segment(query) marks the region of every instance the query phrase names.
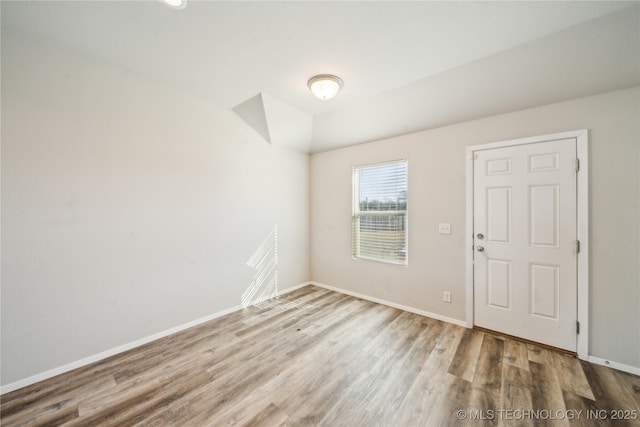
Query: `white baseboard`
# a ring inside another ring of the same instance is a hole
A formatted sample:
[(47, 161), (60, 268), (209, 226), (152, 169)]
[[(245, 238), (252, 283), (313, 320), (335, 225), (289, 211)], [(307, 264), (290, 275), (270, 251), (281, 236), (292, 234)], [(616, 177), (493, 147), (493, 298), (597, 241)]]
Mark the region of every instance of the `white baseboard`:
[(259, 304), (263, 302), (271, 299), (277, 297), (277, 296), (286, 294), (309, 285), (312, 283), (310, 282), (303, 282), (303, 283), (287, 288), (283, 290), (279, 290), (277, 291), (277, 295), (273, 296), (268, 295), (264, 296), (252, 301), (248, 305), (248, 306), (255, 305)]
[[(242, 309), (241, 304), (180, 325), (133, 341), (125, 344), (99, 353), (64, 365), (8, 384), (0, 387), (0, 395), (5, 394), (64, 373), (110, 357), (117, 354), (130, 350), (148, 343), (212, 320)], [(311, 282), (306, 282), (278, 291), (280, 295), (285, 294), (309, 285)]]
[(589, 354), (588, 362), (608, 367), (625, 372), (640, 376), (640, 367), (636, 367), (609, 360), (595, 356)]
[(431, 318), (464, 327), (467, 327), (466, 321), (461, 320), (418, 309), (381, 299), (339, 288), (327, 285), (317, 282), (310, 282), (310, 284), (327, 289), (366, 300), (388, 306), (423, 316)]
[(278, 292), (280, 296), (281, 295), (286, 294), (302, 288), (307, 286), (312, 285), (312, 282), (303, 282), (303, 283), (287, 288)]

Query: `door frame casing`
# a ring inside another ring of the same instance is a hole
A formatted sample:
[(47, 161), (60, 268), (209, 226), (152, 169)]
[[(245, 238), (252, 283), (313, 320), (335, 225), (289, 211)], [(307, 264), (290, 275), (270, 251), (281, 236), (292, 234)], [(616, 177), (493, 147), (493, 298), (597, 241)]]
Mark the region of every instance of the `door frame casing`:
[(588, 305), (589, 295), (589, 270), (588, 195), (588, 129), (516, 139), (470, 146), (466, 150), (466, 240), (466, 326), (471, 329), (474, 325), (474, 275), (473, 262), (474, 252), (473, 247), (474, 223), (473, 219), (474, 199), (474, 152), (506, 147), (539, 143), (572, 138), (576, 138), (576, 153), (579, 160), (579, 170), (577, 174), (577, 238), (580, 242), (580, 250), (577, 255), (577, 318), (580, 325), (576, 346), (578, 357), (583, 360), (588, 360), (589, 344)]

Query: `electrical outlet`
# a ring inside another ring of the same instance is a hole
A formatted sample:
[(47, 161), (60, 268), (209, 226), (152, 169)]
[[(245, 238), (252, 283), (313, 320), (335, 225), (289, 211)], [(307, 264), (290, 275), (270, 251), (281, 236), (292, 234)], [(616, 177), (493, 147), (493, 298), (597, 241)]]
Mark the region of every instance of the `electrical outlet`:
[(440, 234), (451, 234), (451, 224), (449, 223), (441, 223), (439, 224), (439, 228), (438, 230)]
[(444, 291), (443, 296), (443, 301), (449, 303), (451, 303), (451, 292), (449, 291)]

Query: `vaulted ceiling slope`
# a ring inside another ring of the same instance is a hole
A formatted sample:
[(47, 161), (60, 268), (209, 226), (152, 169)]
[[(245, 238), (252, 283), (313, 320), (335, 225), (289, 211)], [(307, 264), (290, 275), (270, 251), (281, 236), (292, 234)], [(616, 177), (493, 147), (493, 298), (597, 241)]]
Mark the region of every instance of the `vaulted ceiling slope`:
[[(157, 1), (98, 2), (82, 1), (1, 1), (2, 33), (9, 32), (54, 44), (101, 62), (167, 84), (231, 109), (263, 93), (262, 99), (273, 98), (308, 116), (314, 125), (308, 141), (301, 141), (298, 149), (315, 152), (626, 87), (640, 84), (640, 5), (636, 2), (397, 2), (371, 1), (295, 2), (191, 1), (185, 9), (174, 10)], [(344, 90), (332, 101), (314, 99), (305, 84), (309, 77), (322, 73), (337, 74), (345, 80)], [(278, 115), (278, 123), (267, 123), (272, 133), (289, 134), (286, 116)]]

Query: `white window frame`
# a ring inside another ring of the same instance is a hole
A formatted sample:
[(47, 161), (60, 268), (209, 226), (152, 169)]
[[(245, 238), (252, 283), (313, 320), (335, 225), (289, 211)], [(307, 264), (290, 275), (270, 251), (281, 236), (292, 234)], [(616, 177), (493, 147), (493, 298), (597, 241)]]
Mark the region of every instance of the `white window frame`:
[[(409, 254), (409, 240), (408, 207), (409, 180), (408, 161), (404, 159), (376, 163), (354, 165), (352, 171), (352, 212), (351, 235), (351, 245), (352, 259), (370, 261), (407, 267), (408, 266)], [(404, 216), (405, 248), (404, 260), (394, 260), (391, 256), (388, 258), (382, 258), (357, 255), (356, 242), (360, 240), (357, 236), (361, 227), (355, 225), (359, 219), (361, 214), (359, 197), (360, 193), (359, 178), (358, 172), (360, 169), (381, 167), (394, 165), (396, 164), (404, 164), (406, 169), (406, 192), (407, 194), (406, 207), (403, 211), (393, 210), (395, 211), (367, 211), (368, 216), (372, 214), (387, 217), (394, 216), (398, 216), (401, 212)]]

